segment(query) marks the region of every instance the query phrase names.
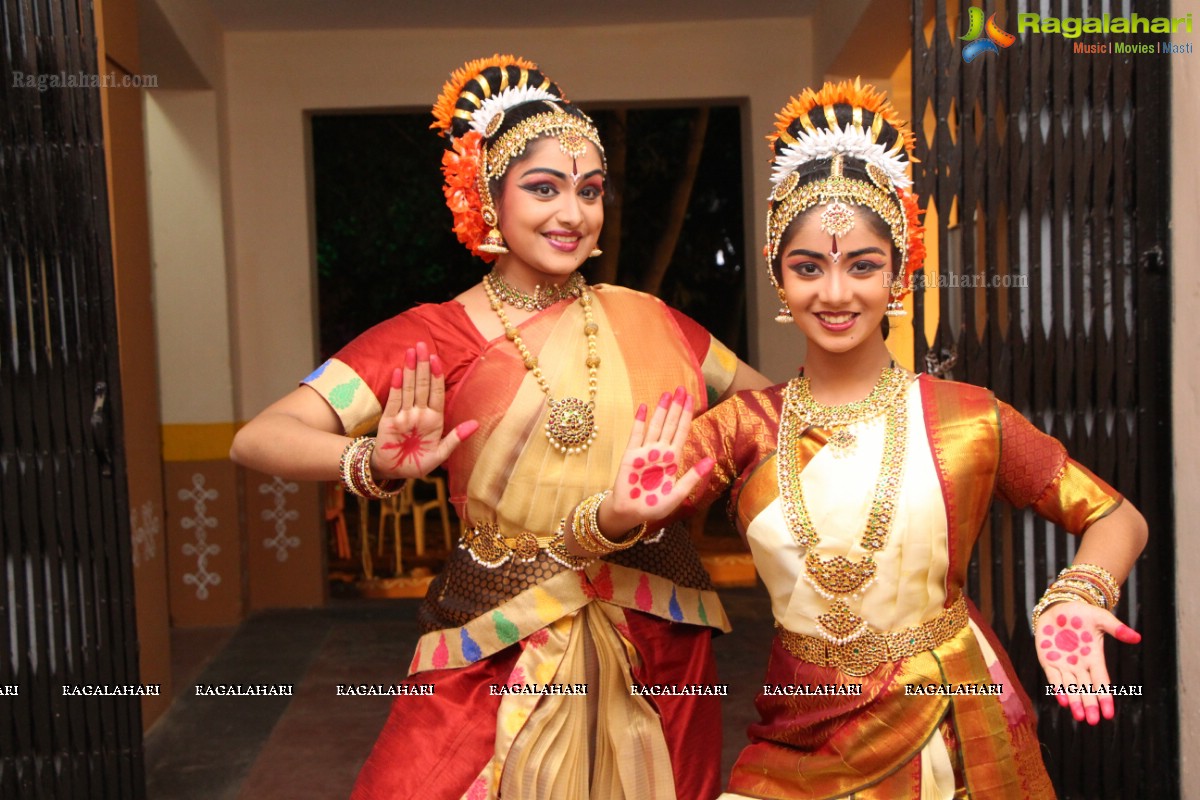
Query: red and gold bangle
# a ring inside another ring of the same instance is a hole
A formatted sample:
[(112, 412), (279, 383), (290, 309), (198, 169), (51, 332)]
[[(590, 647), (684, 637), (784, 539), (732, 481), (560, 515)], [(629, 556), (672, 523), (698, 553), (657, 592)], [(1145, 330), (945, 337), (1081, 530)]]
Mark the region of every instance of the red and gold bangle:
[(1114, 576), (1106, 569), (1097, 565), (1085, 563), (1078, 563), (1066, 568), (1059, 573), (1058, 579), (1070, 579), (1088, 582), (1094, 586), (1104, 595), (1106, 602), (1105, 608), (1112, 610), (1120, 600), (1120, 587)]
[(398, 480), (387, 480), (381, 485), (375, 482), (371, 469), (371, 458), (376, 446), (376, 438), (363, 436), (352, 440), (344, 450), (339, 463), (340, 476), (344, 487), (354, 495), (375, 499), (385, 499), (397, 495), (404, 481)]
[(1062, 570), (1057, 577), (1049, 586), (1033, 610), (1032, 615), (1032, 628), (1036, 632), (1038, 622), (1042, 614), (1052, 605), (1061, 602), (1084, 602), (1097, 607), (1111, 611), (1120, 600), (1120, 589), (1115, 577), (1107, 570), (1094, 564), (1076, 563)]

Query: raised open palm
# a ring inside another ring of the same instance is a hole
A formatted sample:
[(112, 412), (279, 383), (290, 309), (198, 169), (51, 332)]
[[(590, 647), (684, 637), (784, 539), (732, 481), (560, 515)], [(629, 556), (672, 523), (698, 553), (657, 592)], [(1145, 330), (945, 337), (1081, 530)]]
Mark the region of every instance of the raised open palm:
[(378, 427), (376, 448), (372, 458), (372, 470), (376, 475), (386, 478), (422, 477), (443, 463), (457, 446), (479, 427), (475, 419), (461, 423), (443, 437), (444, 418), (445, 382), (443, 365), (437, 355), (431, 353), (424, 342), (417, 342), (416, 347), (406, 350), (404, 368), (394, 370), (390, 392)]
[[(1095, 726), (1102, 718), (1111, 720), (1115, 712), (1112, 694), (1104, 693), (1072, 692), (1070, 687), (1093, 687), (1093, 691), (1108, 686), (1110, 681), (1103, 649), (1103, 640), (1106, 633), (1111, 634), (1119, 641), (1129, 644), (1140, 643), (1141, 636), (1106, 610), (1081, 602), (1066, 602), (1050, 606), (1040, 617), (1034, 632), (1037, 654), (1050, 684), (1056, 688), (1055, 694), (1061, 706), (1070, 708), (1075, 719)], [(1058, 691), (1057, 687), (1067, 687), (1067, 692)]]
[(704, 459), (681, 476), (677, 476), (680, 456), (689, 431), (693, 408), (692, 399), (681, 386), (674, 394), (664, 393), (648, 423), (645, 404), (639, 407), (628, 445), (621, 462), (610, 502), (614, 513), (622, 519), (653, 522), (665, 517), (675, 510), (712, 469), (712, 459)]

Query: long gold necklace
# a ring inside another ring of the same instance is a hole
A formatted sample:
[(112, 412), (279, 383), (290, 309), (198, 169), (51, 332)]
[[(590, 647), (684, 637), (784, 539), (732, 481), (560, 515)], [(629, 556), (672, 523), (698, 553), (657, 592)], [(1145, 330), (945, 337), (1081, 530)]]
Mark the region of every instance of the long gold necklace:
[(840, 407), (824, 407), (831, 413), (824, 420), (853, 418), (858, 421), (867, 417), (868, 411), (861, 405), (877, 395), (890, 398), (885, 406), (875, 406), (869, 416), (885, 416), (885, 431), (881, 466), (870, 509), (860, 543), (867, 555), (857, 561), (841, 556), (822, 558), (817, 552), (820, 536), (810, 518), (800, 478), (799, 455), (800, 440), (808, 424), (816, 424), (805, 415), (810, 410), (803, 401), (811, 396), (807, 377), (793, 379), (785, 389), (781, 422), (778, 472), (783, 512), (794, 540), (808, 551), (805, 557), (805, 578), (819, 595), (830, 602), (828, 612), (817, 616), (818, 633), (833, 644), (844, 644), (861, 636), (868, 630), (866, 621), (850, 610), (847, 600), (863, 594), (876, 578), (875, 554), (885, 547), (890, 532), (903, 470), (907, 441), (907, 404), (904, 392), (879, 391), (901, 379), (906, 386), (909, 378), (904, 371), (889, 367), (884, 370), (874, 391), (866, 400)]
[(574, 272), (560, 285), (551, 284), (544, 286), (538, 284), (532, 293), (526, 293), (512, 286), (497, 272), (493, 269), (487, 277), (496, 296), (506, 304), (523, 310), (536, 311), (544, 310), (560, 300), (579, 297), (586, 286), (583, 276), (578, 272)]
[(591, 309), (592, 297), (581, 278), (579, 300), (584, 316), (584, 333), (587, 339), (588, 400), (570, 397), (555, 400), (535, 356), (528, 350), (517, 329), (509, 321), (494, 283), (494, 272), (484, 277), (483, 286), (491, 307), (504, 327), (506, 337), (512, 342), (522, 357), (524, 365), (532, 374), (539, 387), (546, 397), (549, 411), (544, 428), (547, 439), (558, 451), (568, 455), (584, 452), (596, 438), (598, 429), (595, 419), (595, 403), (597, 391), (597, 377), (600, 364), (596, 343), (598, 328)]

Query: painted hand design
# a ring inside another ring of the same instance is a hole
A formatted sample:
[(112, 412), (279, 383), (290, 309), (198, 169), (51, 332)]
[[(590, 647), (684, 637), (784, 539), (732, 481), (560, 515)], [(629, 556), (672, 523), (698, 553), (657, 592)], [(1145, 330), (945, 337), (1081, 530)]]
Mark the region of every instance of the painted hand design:
[(611, 503), (613, 514), (635, 525), (643, 521), (652, 522), (663, 518), (675, 510), (712, 469), (712, 459), (704, 459), (681, 477), (677, 477), (679, 455), (686, 440), (692, 418), (693, 400), (681, 386), (674, 394), (664, 393), (650, 421), (646, 422), (647, 410), (645, 405), (639, 407), (627, 449), (622, 459), (612, 497), (606, 502)]
[[(1068, 602), (1052, 605), (1040, 617), (1035, 635), (1037, 655), (1050, 684), (1057, 686), (1065, 684), (1102, 686), (1110, 683), (1103, 650), (1104, 634), (1109, 633), (1122, 643), (1137, 644), (1141, 639), (1140, 634), (1122, 623), (1109, 612), (1083, 602)], [(1056, 695), (1060, 706), (1070, 708), (1076, 721), (1086, 721), (1092, 725), (1098, 724), (1101, 718), (1112, 719), (1114, 715), (1114, 703), (1111, 694), (1077, 694), (1069, 693)]]
[(444, 462), (458, 445), (478, 428), (478, 423), (473, 420), (461, 423), (443, 438), (443, 412), (445, 393), (444, 368), (436, 354), (431, 354), (425, 342), (417, 342), (416, 347), (406, 350), (404, 369), (394, 369), (391, 388), (378, 428), (376, 449), (372, 459), (372, 471), (380, 478), (399, 478), (422, 477)]

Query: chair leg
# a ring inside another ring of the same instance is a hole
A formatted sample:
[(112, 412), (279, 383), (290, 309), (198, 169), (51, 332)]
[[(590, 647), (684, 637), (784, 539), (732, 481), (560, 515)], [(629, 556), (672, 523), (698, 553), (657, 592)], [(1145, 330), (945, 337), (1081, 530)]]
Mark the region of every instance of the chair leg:
[(377, 551), (376, 555), (382, 557), (385, 550), (385, 539), (384, 535), (388, 513), (388, 509), (386, 503), (381, 503), (379, 509), (379, 519)]
[(368, 516), (369, 508), (366, 498), (358, 498), (359, 514), (360, 553), (363, 567), (364, 578), (369, 581), (374, 577), (369, 540), (369, 521)]
[(424, 555), (425, 549), (425, 510), (420, 508), (414, 503), (413, 510), (413, 516), (415, 532), (415, 541), (416, 555), (419, 557)]
[(344, 516), (339, 515), (335, 522), (335, 529), (336, 549), (339, 559), (348, 560), (351, 556), (351, 552), (346, 522)]
[(438, 505), (441, 517), (445, 547), (448, 554), (452, 550), (452, 537), (445, 486), (444, 482), (439, 482), (436, 487)]
[(402, 562), (402, 535), (401, 518), (399, 514), (393, 516), (394, 522), (394, 558), (395, 568), (394, 577), (400, 577), (403, 571)]

